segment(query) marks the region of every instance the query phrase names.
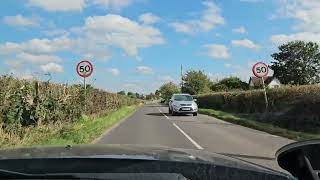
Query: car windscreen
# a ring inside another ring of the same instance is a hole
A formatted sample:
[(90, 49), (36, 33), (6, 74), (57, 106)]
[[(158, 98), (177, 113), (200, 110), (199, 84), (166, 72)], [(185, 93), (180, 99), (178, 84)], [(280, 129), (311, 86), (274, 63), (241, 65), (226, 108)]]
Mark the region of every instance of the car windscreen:
[(192, 96), (188, 95), (175, 95), (174, 98), (175, 101), (192, 101), (193, 100)]

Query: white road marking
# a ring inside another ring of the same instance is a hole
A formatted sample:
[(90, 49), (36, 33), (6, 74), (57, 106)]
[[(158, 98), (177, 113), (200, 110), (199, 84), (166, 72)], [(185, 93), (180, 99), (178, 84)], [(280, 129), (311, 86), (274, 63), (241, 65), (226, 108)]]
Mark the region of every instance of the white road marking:
[(167, 116), (158, 108), (159, 112), (163, 114), (162, 115), (166, 117), (168, 119), (170, 118)]
[[(205, 149), (202, 147), (196, 142), (187, 134), (176, 124), (174, 122), (173, 125), (188, 139), (197, 149), (201, 150)], [(171, 119), (163, 113), (160, 109), (161, 108), (158, 108), (159, 112), (168, 119)]]
[(174, 123), (172, 124), (188, 139), (197, 149), (201, 150), (205, 149), (202, 147), (196, 142), (187, 134), (177, 125)]

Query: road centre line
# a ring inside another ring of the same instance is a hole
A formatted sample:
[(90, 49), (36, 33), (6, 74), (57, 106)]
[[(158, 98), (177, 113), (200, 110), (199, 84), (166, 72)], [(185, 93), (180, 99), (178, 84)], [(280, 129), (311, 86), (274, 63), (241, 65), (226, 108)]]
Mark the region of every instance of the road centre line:
[[(196, 142), (186, 133), (180, 128), (177, 124), (173, 123), (173, 127), (174, 126), (188, 139), (197, 149), (201, 150), (205, 149), (202, 147)], [(160, 109), (161, 108), (158, 108), (159, 112), (163, 115), (168, 119), (171, 119), (163, 113)]]
[(168, 119), (169, 119), (168, 115), (167, 117), (158, 107), (159, 112)]
[(188, 139), (197, 149), (201, 150), (205, 149), (202, 147), (196, 142), (187, 134), (177, 125), (174, 123), (172, 124)]

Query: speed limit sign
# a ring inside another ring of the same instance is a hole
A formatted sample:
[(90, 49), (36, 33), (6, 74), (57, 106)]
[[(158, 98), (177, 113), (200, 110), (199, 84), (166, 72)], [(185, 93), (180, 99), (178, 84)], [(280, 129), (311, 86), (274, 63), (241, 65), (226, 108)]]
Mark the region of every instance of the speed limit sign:
[(264, 76), (265, 78), (268, 74), (268, 67), (265, 63), (261, 62), (257, 62), (259, 63), (254, 64), (252, 68), (252, 71), (255, 76), (259, 78), (261, 78), (262, 85), (264, 90), (264, 100), (265, 98), (266, 112), (268, 109), (268, 101), (266, 89), (264, 80)]
[(268, 67), (265, 63), (261, 62), (257, 62), (259, 63), (254, 64), (252, 69), (253, 73), (256, 77), (260, 78), (264, 77), (268, 75)]
[(80, 62), (77, 65), (76, 70), (79, 76), (80, 76), (84, 78), (86, 78), (90, 76), (93, 72), (93, 65), (91, 64), (92, 63), (86, 60), (84, 60)]

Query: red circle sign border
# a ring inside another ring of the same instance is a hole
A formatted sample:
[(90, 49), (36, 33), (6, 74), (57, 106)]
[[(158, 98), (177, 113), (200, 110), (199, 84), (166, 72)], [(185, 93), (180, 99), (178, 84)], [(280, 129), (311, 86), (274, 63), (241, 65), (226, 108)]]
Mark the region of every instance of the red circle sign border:
[[(94, 69), (92, 63), (90, 61), (86, 60), (83, 60), (79, 62), (76, 67), (77, 74), (82, 77), (85, 78), (89, 77), (93, 72)], [(84, 75), (79, 72), (78, 69), (81, 63), (88, 63), (91, 68), (91, 69), (90, 73)]]
[[(261, 78), (267, 76), (269, 72), (269, 67), (263, 62), (258, 62), (254, 64), (252, 68), (252, 71), (255, 76)], [(260, 64), (261, 64), (267, 67), (267, 71), (265, 76), (259, 76), (255, 71), (255, 67)]]

